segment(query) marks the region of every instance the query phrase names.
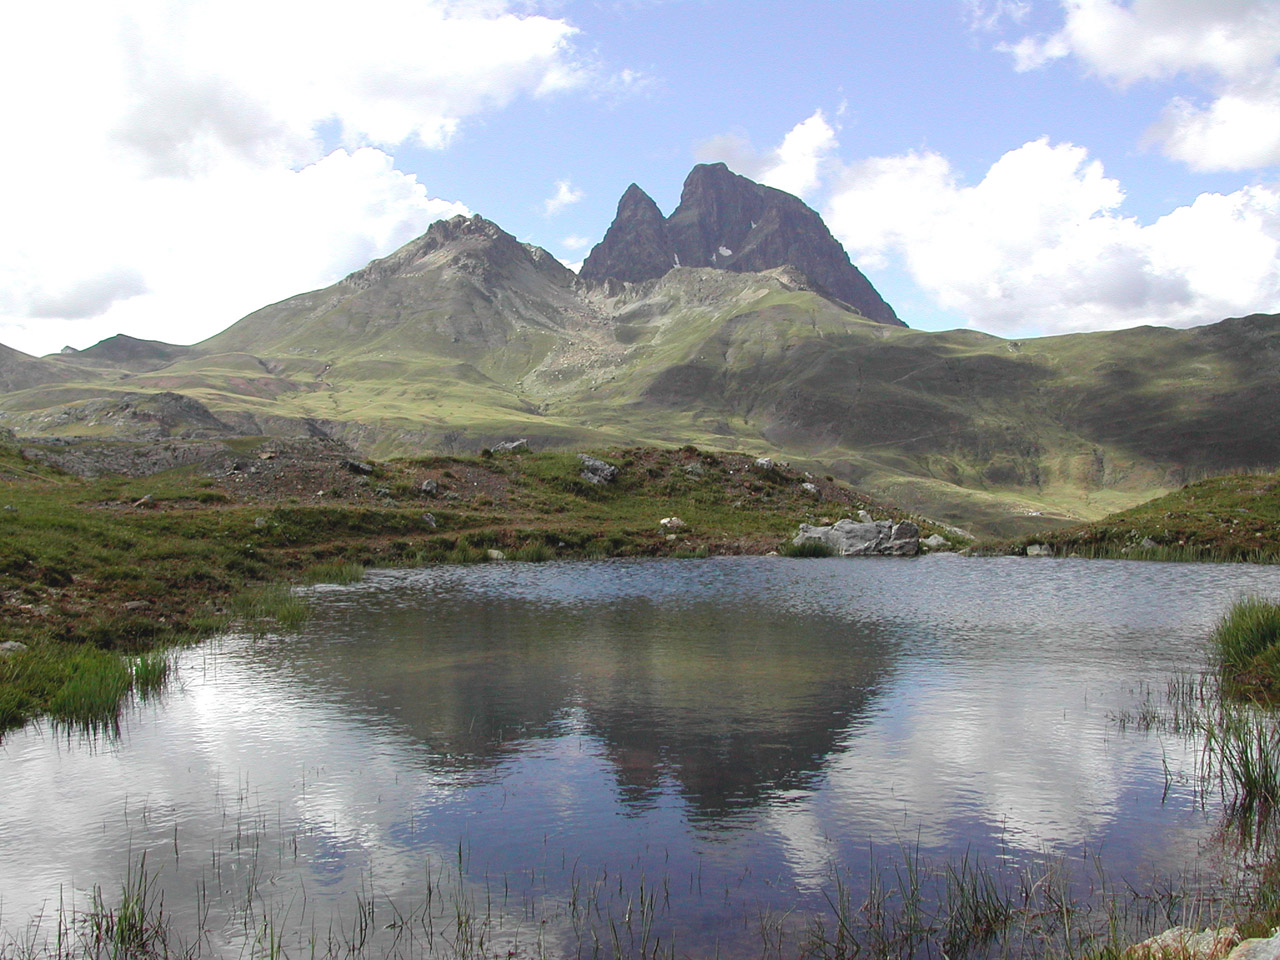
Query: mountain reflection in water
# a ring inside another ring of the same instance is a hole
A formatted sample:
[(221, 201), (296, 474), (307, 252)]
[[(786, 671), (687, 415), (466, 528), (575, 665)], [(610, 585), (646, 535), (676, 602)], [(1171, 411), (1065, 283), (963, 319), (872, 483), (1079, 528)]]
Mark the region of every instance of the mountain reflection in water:
[[(865, 892), (875, 849), (946, 859), (973, 856), (1016, 865), (1047, 853), (1097, 852), (1116, 881), (1178, 875), (1199, 863), (1217, 828), (1217, 808), (1195, 790), (1196, 742), (1188, 737), (1121, 729), (1114, 717), (1164, 694), (1166, 682), (1202, 666), (1204, 637), (1231, 600), (1244, 593), (1280, 594), (1280, 568), (936, 557), (855, 561), (768, 558), (491, 565), (372, 572), (357, 586), (313, 588), (314, 616), (295, 636), (227, 638), (183, 653), (172, 690), (126, 715), (120, 741), (91, 743), (34, 728), (5, 738), (6, 816), (0, 823), (0, 891), (5, 929), (57, 903), (62, 884), (72, 892), (113, 885), (143, 850), (162, 877), (166, 913), (234, 953), (252, 933), (232, 934), (237, 906), (201, 919), (198, 890), (216, 889), (261, 909), (322, 926), (370, 892), (406, 911), (450, 863), (459, 889), (480, 891), (553, 939), (572, 936), (565, 905), (584, 878), (627, 910), (633, 888), (663, 878), (664, 928), (695, 954), (738, 955), (761, 911), (823, 911), (836, 874)], [(560, 938), (547, 951), (573, 954), (571, 941)]]
[[(621, 798), (628, 803), (649, 803), (666, 780), (676, 785), (697, 819), (713, 820), (782, 792), (810, 787), (834, 747), (865, 714), (893, 667), (893, 630), (879, 623), (815, 612), (802, 620), (764, 596), (724, 595), (719, 577), (709, 577), (703, 591), (687, 581), (688, 570), (634, 563), (622, 578), (632, 589), (587, 599), (583, 578), (599, 577), (599, 568), (560, 567), (541, 595), (492, 595), (525, 571), (516, 568), (476, 571), (437, 569), (394, 580), (394, 590), (363, 589), (330, 604), (307, 632), (342, 639), (280, 661), (290, 682), (312, 684), (336, 704), (359, 703), (367, 713), (392, 719), (403, 733), (429, 748), (433, 763), (489, 767), (528, 740), (559, 736), (567, 717), (576, 717), (581, 731), (599, 740), (614, 765)], [(649, 595), (667, 589), (654, 575), (684, 578), (682, 591), (665, 597)]]

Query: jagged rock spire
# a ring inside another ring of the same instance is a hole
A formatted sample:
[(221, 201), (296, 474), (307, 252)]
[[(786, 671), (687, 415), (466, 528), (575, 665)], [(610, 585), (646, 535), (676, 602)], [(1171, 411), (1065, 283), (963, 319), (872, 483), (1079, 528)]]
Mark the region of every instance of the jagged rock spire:
[(634, 282), (660, 277), (674, 266), (712, 267), (740, 272), (754, 272), (789, 265), (798, 269), (825, 294), (847, 303), (870, 319), (889, 324), (903, 325), (894, 312), (852, 262), (815, 211), (790, 194), (754, 182), (729, 170), (723, 163), (696, 165), (685, 180), (679, 207), (665, 219), (654, 203), (635, 183), (623, 194), (614, 223), (584, 263), (579, 275), (588, 280), (611, 278)]
[(667, 234), (665, 219), (654, 201), (634, 182), (627, 188), (619, 202), (615, 219), (602, 241), (595, 246), (583, 264), (579, 274), (586, 280), (599, 280), (611, 277), (625, 281), (636, 282), (662, 276), (675, 264), (674, 252)]

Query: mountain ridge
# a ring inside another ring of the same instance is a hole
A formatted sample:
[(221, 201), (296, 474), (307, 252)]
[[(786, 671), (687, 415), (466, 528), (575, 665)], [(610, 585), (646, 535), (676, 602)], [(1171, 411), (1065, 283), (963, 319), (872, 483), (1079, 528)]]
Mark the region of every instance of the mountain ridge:
[[(36, 359), (0, 349), (0, 424), (26, 434), (72, 436), (217, 434), (334, 437), (377, 457), (430, 449), (456, 453), (522, 437), (547, 448), (617, 444), (686, 445), (785, 456), (947, 523), (996, 534), (1096, 518), (1208, 474), (1280, 463), (1280, 316), (1255, 315), (1183, 331), (1154, 327), (1013, 341), (969, 330), (927, 332), (868, 319), (793, 263), (753, 272), (682, 264), (647, 279), (577, 277), (544, 250), (521, 242), (480, 215), (441, 220), (416, 239), (331, 285), (264, 306), (204, 342), (186, 348), (120, 336), (79, 352)], [(661, 239), (669, 224), (639, 187), (628, 188), (627, 215)], [(618, 251), (640, 234), (622, 231), (610, 241)]]

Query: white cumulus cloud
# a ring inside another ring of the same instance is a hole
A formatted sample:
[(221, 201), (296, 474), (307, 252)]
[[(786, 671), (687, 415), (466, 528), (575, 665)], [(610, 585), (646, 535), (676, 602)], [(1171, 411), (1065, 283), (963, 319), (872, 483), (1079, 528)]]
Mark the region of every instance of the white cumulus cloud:
[(142, 0), (124, 5), (74, 0), (51, 0), (8, 10), (0, 44), (0, 84), (17, 94), (0, 101), (0, 122), (9, 135), (0, 163), (0, 342), (34, 353), (87, 344), (118, 331), (187, 342), (210, 335), (264, 302), (332, 281), (422, 231), (435, 218), (466, 210), (461, 204), (431, 198), (426, 185), (395, 168), (394, 149), (402, 143), (443, 149), (470, 118), (517, 101), (585, 87), (597, 71), (573, 51), (574, 28), (561, 19), (519, 13), (501, 1), (369, 0), (358, 13), (337, 0)]
[(1181, 95), (1171, 99), (1163, 115), (1149, 130), (1150, 138), (1161, 145), (1166, 155), (1201, 171), (1252, 169), (1280, 164), (1280, 12), (1276, 0), (1135, 0), (1127, 4), (1112, 0), (1061, 0), (1065, 18), (1061, 29), (1049, 35), (1030, 35), (1001, 46), (1013, 56), (1017, 70), (1032, 70), (1058, 59), (1074, 57), (1092, 73), (1123, 87), (1141, 81), (1164, 82), (1183, 77), (1203, 86), (1206, 98), (1200, 102)]
[(777, 149), (757, 152), (748, 139), (738, 134), (722, 134), (701, 144), (695, 153), (700, 162), (723, 162), (736, 172), (760, 182), (803, 198), (811, 197), (821, 186), (825, 174), (833, 161), (838, 144), (837, 131), (826, 118), (824, 111), (820, 109), (790, 129)]
[(555, 193), (543, 202), (543, 209), (546, 216), (554, 216), (566, 208), (581, 201), (585, 195), (583, 191), (574, 187), (569, 180), (558, 180), (555, 184)]
[(414, 176), (396, 170), (391, 157), (375, 147), (348, 152), (342, 148), (296, 171), (285, 167), (225, 166), (209, 177), (132, 180), (121, 176), (102, 197), (83, 197), (80, 205), (92, 213), (80, 221), (58, 218), (41, 231), (32, 227), (41, 212), (38, 198), (21, 214), (29, 229), (22, 235), (0, 234), (0, 342), (35, 353), (49, 352), (67, 343), (81, 347), (117, 332), (184, 343), (211, 335), (255, 308), (329, 283), (420, 234), (435, 219), (469, 212), (464, 205), (432, 198)]
[(1124, 191), (1082, 147), (1040, 139), (1008, 152), (974, 185), (965, 185), (945, 158), (929, 151), (869, 159), (850, 166), (826, 206), (828, 223), (856, 261), (872, 269), (897, 262), (942, 306), (958, 312), (980, 329), (1016, 334), (1035, 329), (1050, 333), (1121, 327), (1144, 323), (1191, 325), (1245, 313), (1280, 310), (1280, 189), (1253, 185), (1225, 195), (1206, 194), (1145, 226), (1120, 212)]

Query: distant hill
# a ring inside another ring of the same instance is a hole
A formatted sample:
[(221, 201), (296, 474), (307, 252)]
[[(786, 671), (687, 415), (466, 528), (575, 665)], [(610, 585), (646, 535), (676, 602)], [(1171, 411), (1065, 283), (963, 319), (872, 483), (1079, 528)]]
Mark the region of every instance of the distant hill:
[(29, 387), (47, 385), (79, 379), (76, 373), (48, 360), (36, 358), (0, 344), (0, 392), (20, 391)]
[(667, 220), (637, 187), (625, 194), (616, 223), (579, 275), (482, 217), (455, 217), (331, 286), (264, 307), (193, 348), (117, 337), (75, 354), (36, 358), (0, 351), (0, 423), (21, 433), (156, 436), (252, 434), (335, 437), (377, 456), (432, 450), (457, 453), (527, 436), (535, 447), (580, 447), (602, 444), (689, 444), (785, 457), (816, 474), (842, 477), (907, 509), (977, 532), (1008, 534), (1099, 518), (1206, 475), (1280, 464), (1280, 316), (1257, 315), (1186, 330), (1153, 327), (1012, 342), (973, 331), (924, 332), (869, 316), (820, 277), (813, 262), (747, 269), (746, 252), (767, 250), (772, 241), (734, 246), (734, 264), (664, 266), (665, 243), (739, 216), (706, 197), (735, 196), (745, 205), (776, 194), (718, 167), (695, 168), (688, 200)]
[(105, 368), (144, 372), (165, 366), (194, 352), (191, 347), (173, 345), (159, 341), (138, 339), (122, 334), (118, 334), (83, 350), (66, 347), (58, 354), (58, 360), (97, 369)]

